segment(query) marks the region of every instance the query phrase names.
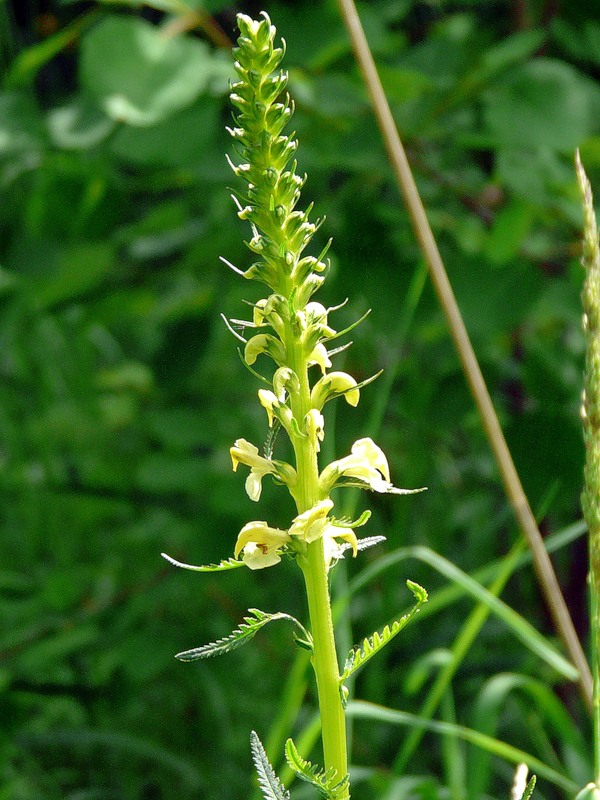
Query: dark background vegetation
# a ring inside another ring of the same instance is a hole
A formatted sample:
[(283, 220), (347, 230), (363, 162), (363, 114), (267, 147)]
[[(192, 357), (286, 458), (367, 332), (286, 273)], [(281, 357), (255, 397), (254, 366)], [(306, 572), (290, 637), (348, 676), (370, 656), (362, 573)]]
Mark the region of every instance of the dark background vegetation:
[[(228, 633), (250, 606), (304, 615), (302, 588), (293, 563), (255, 574), (245, 570), (213, 576), (175, 571), (160, 558), (161, 550), (193, 564), (229, 558), (240, 525), (255, 517), (286, 526), (291, 508), (267, 485), (258, 511), (243, 492), (243, 476), (232, 474), (228, 448), (238, 436), (262, 444), (266, 418), (256, 401), (257, 382), (244, 369), (219, 314), (243, 318), (262, 289), (235, 276), (217, 257), (248, 267), (247, 228), (237, 219), (230, 196), (227, 83), (237, 10), (258, 14), (258, 3), (174, 1), (104, 3), (15, 0), (0, 5), (3, 82), (0, 109), (0, 796), (1, 800), (160, 800), (250, 797), (249, 730), (266, 737), (295, 654), (287, 631), (274, 626), (247, 648), (218, 661), (181, 665), (172, 655)], [(578, 520), (583, 451), (578, 413), (583, 351), (580, 323), (579, 204), (571, 160), (578, 145), (593, 183), (600, 186), (600, 4), (547, 0), (464, 1), (374, 0), (359, 6), (364, 24), (459, 301), (532, 506), (548, 534)], [(263, 4), (288, 45), (291, 93), (296, 103), (300, 169), (310, 175), (302, 197), (328, 218), (318, 236), (333, 239), (331, 276), (319, 299), (329, 305), (351, 298), (334, 322), (339, 329), (372, 307), (339, 363), (361, 380), (382, 367), (394, 376), (376, 439), (387, 452), (396, 485), (430, 487), (427, 493), (409, 498), (368, 497), (375, 514), (365, 533), (387, 535), (386, 551), (417, 543), (430, 546), (470, 573), (506, 553), (518, 534), (436, 300), (427, 282), (412, 318), (408, 307), (423, 268), (334, 2), (321, 1)], [(408, 629), (358, 680), (357, 696), (416, 712), (439, 655), (450, 646), (472, 603), (464, 599)], [(580, 697), (493, 620), (487, 622), (453, 682), (451, 701), (458, 722), (471, 726), (478, 699), (492, 676), (507, 671), (538, 677), (555, 688), (569, 715), (589, 735)], [(362, 797), (448, 798), (447, 764), (439, 740), (429, 734), (407, 769), (420, 779), (402, 788), (387, 771), (406, 732), (357, 724), (353, 761), (376, 770)], [(445, 580), (412, 560), (387, 572), (350, 606), (355, 636), (365, 635), (408, 603), (405, 577), (420, 581), (434, 596)], [(511, 696), (497, 709), (498, 736), (548, 760), (563, 760), (561, 732), (549, 729), (542, 706)], [(585, 545), (582, 539), (554, 557), (581, 636), (586, 633)], [(358, 409), (338, 408), (326, 456), (341, 455), (364, 430), (383, 383), (365, 389)], [(504, 595), (522, 615), (552, 639), (552, 627), (529, 567), (513, 577)], [(494, 762), (484, 796), (506, 797), (511, 771)], [(174, 38), (169, 62), (156, 56), (159, 26)], [(352, 575), (385, 551), (381, 547), (340, 568)], [(300, 731), (315, 705), (312, 684), (294, 731)], [(538, 797), (562, 797), (542, 781)]]

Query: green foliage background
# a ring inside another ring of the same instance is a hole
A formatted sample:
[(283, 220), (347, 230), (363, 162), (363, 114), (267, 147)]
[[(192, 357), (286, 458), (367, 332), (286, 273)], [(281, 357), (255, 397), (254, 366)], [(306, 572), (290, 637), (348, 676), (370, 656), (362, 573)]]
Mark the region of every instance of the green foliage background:
[[(176, 571), (160, 559), (161, 550), (194, 564), (230, 557), (239, 527), (257, 513), (232, 470), (227, 448), (240, 436), (260, 444), (266, 436), (266, 419), (220, 314), (241, 318), (259, 291), (222, 266), (219, 255), (244, 268), (251, 262), (230, 196), (227, 86), (236, 10), (258, 14), (259, 4), (168, 0), (93, 3), (32, 0), (0, 4), (3, 82), (0, 98), (0, 791), (1, 800), (141, 800), (250, 797), (249, 730), (266, 738), (295, 655), (288, 631), (274, 627), (245, 649), (213, 663), (179, 664), (172, 654), (227, 634), (252, 606), (304, 616), (301, 583), (292, 564), (255, 574), (243, 569), (217, 577)], [(531, 503), (548, 534), (578, 520), (583, 450), (578, 412), (583, 354), (580, 326), (579, 205), (571, 158), (578, 145), (593, 185), (600, 186), (600, 7), (597, 2), (373, 0), (360, 6), (361, 16), (467, 324)], [(429, 492), (409, 498), (374, 498), (375, 514), (364, 535), (386, 534), (385, 553), (413, 543), (428, 546), (472, 573), (505, 554), (519, 536), (392, 178), (370, 108), (333, 1), (263, 4), (286, 42), (301, 168), (310, 175), (303, 197), (328, 218), (319, 235), (333, 238), (331, 278), (319, 299), (329, 305), (351, 298), (335, 321), (338, 329), (372, 308), (342, 360), (359, 381), (383, 367), (388, 375), (364, 391), (359, 409), (340, 408), (328, 424), (340, 456), (359, 435), (372, 434), (388, 455), (396, 486), (429, 486)], [(440, 714), (491, 732), (557, 766), (579, 785), (590, 779), (575, 729), (590, 734), (577, 689), (563, 682), (491, 618), (464, 660)], [(511, 772), (501, 761), (479, 762), (477, 779), (459, 781), (458, 770), (475, 770), (472, 748), (448, 748), (430, 733), (409, 764), (404, 782), (388, 771), (407, 731), (355, 722), (353, 762), (366, 768), (355, 797), (458, 798), (463, 784), (471, 797), (506, 797)], [(356, 696), (415, 712), (473, 602), (462, 599), (415, 623), (357, 679)], [(404, 578), (418, 580), (434, 595), (446, 582), (426, 566), (414, 560), (393, 567), (352, 601), (347, 622), (356, 641), (409, 604)], [(585, 637), (585, 543), (580, 539), (554, 556), (570, 606)], [(495, 674), (523, 673), (557, 689), (565, 718), (547, 701), (505, 692), (491, 712), (483, 701)], [(504, 598), (551, 639), (554, 635), (529, 566), (512, 577)], [(270, 486), (260, 516), (286, 527), (291, 511)], [(384, 551), (380, 547), (339, 568), (334, 591)], [(294, 731), (309, 722), (315, 705), (311, 684)], [(536, 797), (566, 796), (541, 780)]]

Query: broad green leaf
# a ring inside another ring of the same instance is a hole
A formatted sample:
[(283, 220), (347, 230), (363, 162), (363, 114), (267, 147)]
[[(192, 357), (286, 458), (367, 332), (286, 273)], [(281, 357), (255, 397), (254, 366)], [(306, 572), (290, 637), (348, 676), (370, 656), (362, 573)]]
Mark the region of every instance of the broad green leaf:
[(600, 23), (596, 18), (584, 19), (583, 24), (577, 26), (570, 24), (564, 19), (557, 17), (552, 20), (551, 31), (553, 37), (564, 50), (568, 53), (578, 62), (600, 64)]
[[(219, 104), (214, 98), (202, 97), (189, 106), (149, 127), (122, 126), (115, 134), (110, 145), (112, 152), (120, 159), (131, 164), (146, 167), (178, 167), (185, 166), (199, 168), (204, 172), (205, 162), (214, 160), (214, 146), (217, 140), (219, 125)], [(226, 163), (223, 158), (223, 171)]]
[(51, 274), (45, 277), (38, 276), (28, 284), (32, 295), (38, 308), (49, 308), (68, 300), (83, 295), (96, 287), (106, 279), (114, 264), (114, 253), (112, 244), (108, 243), (81, 244), (62, 249)]
[(487, 129), (498, 144), (516, 146), (523, 149), (547, 148), (570, 154), (592, 131), (595, 104), (600, 90), (573, 67), (557, 60), (538, 58), (514, 69), (484, 94), (484, 122)]
[[(208, 85), (211, 76), (210, 57), (207, 45), (200, 41), (182, 36), (167, 37), (156, 27), (139, 18), (131, 17), (108, 17), (89, 32), (82, 42), (80, 73), (81, 83), (96, 99), (107, 114), (114, 120), (137, 126), (149, 126), (167, 118), (174, 112), (191, 104)], [(166, 142), (165, 146), (178, 147), (178, 142)]]
[(43, 149), (46, 143), (47, 137), (42, 118), (34, 99), (29, 93), (13, 91), (0, 93), (0, 157), (13, 157), (21, 153), (32, 152), (36, 153)]
[(56, 107), (50, 110), (47, 116), (47, 126), (53, 143), (58, 147), (71, 150), (83, 150), (94, 147), (104, 140), (113, 130), (116, 123), (104, 113), (86, 96), (79, 96), (68, 104)]
[(494, 264), (505, 264), (513, 259), (519, 251), (533, 223), (533, 207), (529, 204), (517, 199), (508, 204), (498, 212), (486, 241), (486, 256)]

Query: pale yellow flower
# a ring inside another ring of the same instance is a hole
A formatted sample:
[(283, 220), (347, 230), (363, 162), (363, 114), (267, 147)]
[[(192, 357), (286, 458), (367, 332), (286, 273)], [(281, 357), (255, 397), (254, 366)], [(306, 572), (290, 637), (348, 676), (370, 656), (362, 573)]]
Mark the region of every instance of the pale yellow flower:
[(275, 461), (260, 456), (258, 448), (244, 439), (238, 439), (230, 449), (230, 454), (232, 459), (233, 471), (237, 471), (237, 467), (239, 463), (249, 466), (251, 470), (245, 484), (247, 495), (254, 501), (259, 501), (262, 489), (262, 478), (269, 473), (273, 475), (290, 487), (294, 485), (296, 478), (296, 471), (288, 464), (281, 461)]
[(355, 406), (358, 404), (360, 397), (360, 390), (356, 388), (357, 384), (356, 380), (347, 373), (339, 371), (336, 371), (326, 374), (315, 384), (311, 392), (311, 403), (316, 408), (321, 409), (328, 399), (338, 396), (343, 395), (345, 399), (350, 405)]
[(292, 412), (290, 408), (275, 395), (272, 391), (261, 389), (258, 392), (259, 401), (265, 409), (267, 413), (269, 427), (273, 427), (273, 422), (275, 418), (279, 420), (287, 432), (291, 431), (292, 419)]
[(234, 552), (236, 559), (243, 550), (242, 560), (252, 570), (262, 569), (277, 564), (281, 561), (280, 550), (291, 539), (286, 531), (271, 527), (264, 521), (254, 521), (246, 524), (241, 530), (238, 536)]
[(342, 556), (343, 551), (335, 539), (341, 539), (349, 543), (352, 547), (355, 556), (357, 551), (357, 539), (352, 529), (337, 525), (327, 516), (333, 507), (333, 501), (327, 498), (316, 504), (311, 508), (295, 517), (289, 530), (290, 537), (300, 539), (308, 544), (322, 537), (324, 544), (325, 560), (328, 567), (332, 560), (337, 560)]
[(423, 489), (408, 490), (394, 487), (390, 481), (389, 467), (385, 454), (369, 437), (355, 441), (351, 449), (351, 455), (329, 464), (323, 471), (320, 478), (321, 488), (324, 493), (328, 493), (338, 480), (343, 477), (357, 479), (359, 488), (367, 488), (380, 493), (407, 494), (423, 491)]
[(318, 343), (314, 348), (309, 357), (308, 361), (309, 365), (317, 364), (321, 369), (322, 373), (325, 374), (326, 370), (332, 366), (332, 363), (328, 355), (325, 347), (322, 343)]
[(320, 442), (324, 440), (324, 416), (316, 409), (314, 408), (309, 411), (305, 417), (305, 426), (306, 432), (315, 443), (316, 451), (320, 452)]

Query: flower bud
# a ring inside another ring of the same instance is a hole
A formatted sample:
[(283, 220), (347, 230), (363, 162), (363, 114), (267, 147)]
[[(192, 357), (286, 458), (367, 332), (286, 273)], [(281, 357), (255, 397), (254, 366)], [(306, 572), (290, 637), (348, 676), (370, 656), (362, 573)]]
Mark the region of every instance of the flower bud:
[(336, 371), (324, 375), (314, 386), (311, 393), (311, 403), (316, 409), (321, 409), (327, 401), (338, 396), (343, 396), (350, 405), (355, 406), (358, 404), (360, 397), (360, 390), (356, 388), (357, 384), (356, 380), (348, 374), (340, 371)]

